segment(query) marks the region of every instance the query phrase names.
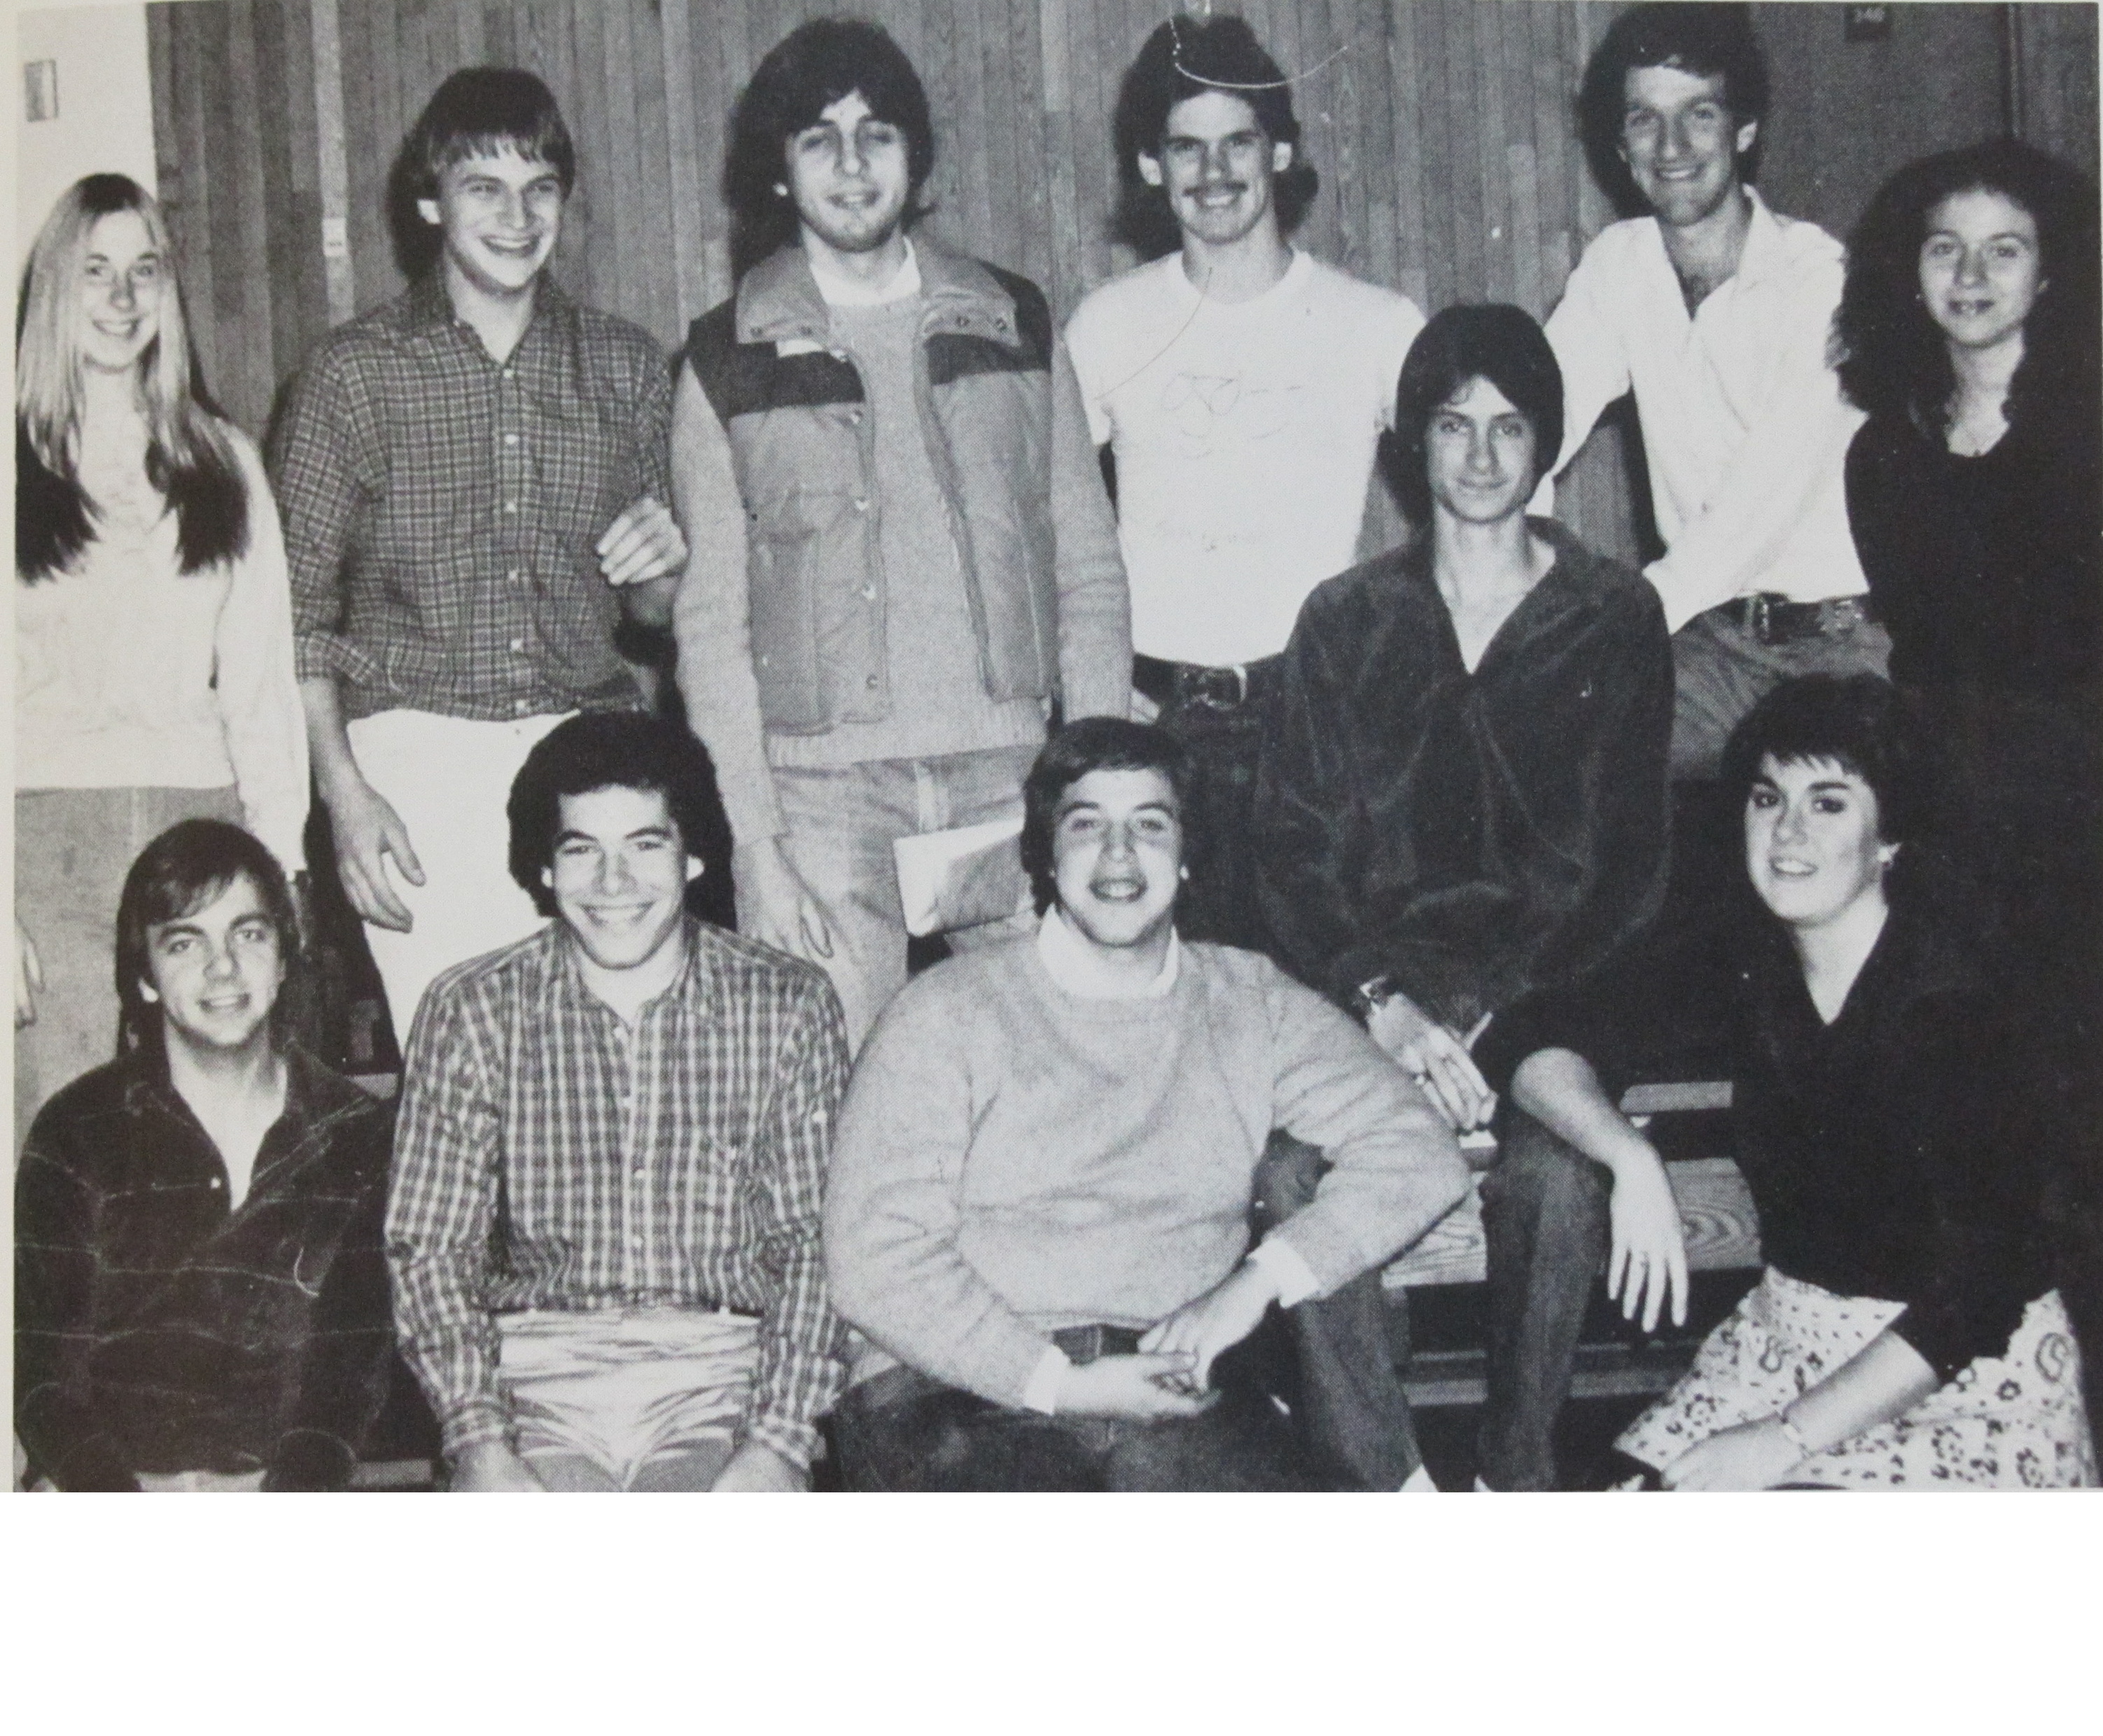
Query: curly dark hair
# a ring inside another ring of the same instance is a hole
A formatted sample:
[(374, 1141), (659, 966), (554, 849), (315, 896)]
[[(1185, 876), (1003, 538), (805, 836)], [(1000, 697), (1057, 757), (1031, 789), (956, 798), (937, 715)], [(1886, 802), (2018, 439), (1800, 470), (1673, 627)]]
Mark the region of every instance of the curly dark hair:
[(731, 263), (735, 277), (798, 238), (798, 219), (794, 202), (777, 190), (785, 180), (785, 149), (790, 138), (817, 123), (825, 108), (857, 91), (875, 118), (900, 128), (907, 140), (909, 192), (903, 222), (908, 229), (928, 213), (920, 195), (933, 169), (936, 147), (926, 91), (909, 58), (882, 26), (858, 18), (812, 19), (790, 33), (763, 57), (732, 110), (723, 187), (731, 215)]
[(1197, 823), (1192, 801), (1197, 778), (1194, 762), (1185, 745), (1164, 728), (1116, 717), (1095, 717), (1068, 724), (1047, 740), (1024, 784), (1025, 818), (1019, 842), (1022, 864), (1029, 879), (1037, 911), (1041, 916), (1056, 901), (1053, 838), (1059, 803), (1073, 784), (1096, 770), (1158, 770), (1167, 779), (1176, 797), (1184, 838), (1183, 866), (1193, 876), (1201, 870), (1207, 842)]
[(1956, 382), (1945, 337), (1920, 298), (1919, 260), (1930, 215), (1945, 198), (1978, 189), (1999, 193), (2030, 213), (2039, 229), (2041, 286), (2024, 328), (2024, 355), (2011, 384), (2005, 412), (2012, 425), (2064, 411), (2092, 422), (2099, 390), (2099, 211), (2096, 185), (2079, 171), (2028, 144), (2005, 137), (1921, 158), (1901, 168), (1874, 197), (1850, 240), (1844, 288), (1835, 320), (1834, 344), (1837, 371), (1849, 400), (1873, 415), (1903, 416), (1938, 439), (1946, 430)]
[(1535, 482), (1554, 464), (1563, 437), (1564, 392), (1559, 366), (1540, 324), (1523, 309), (1509, 304), (1487, 304), (1449, 306), (1432, 318), (1412, 344), (1398, 377), (1392, 475), (1401, 505), (1412, 524), (1421, 529), (1433, 518), (1433, 504), (1428, 475), (1427, 437), (1430, 420), (1469, 381), (1478, 377), (1490, 381), (1528, 420), (1535, 441)]
[[(1616, 17), (1588, 63), (1576, 99), (1580, 134), (1594, 179), (1622, 216), (1647, 215), (1649, 209), (1621, 154), (1627, 74), (1634, 69), (1667, 65), (1701, 78), (1721, 77), (1724, 99), (1735, 127), (1763, 121), (1768, 111), (1770, 87), (1767, 62), (1753, 28), (1750, 5), (1724, 3), (1691, 3), (1691, 0), (1660, 0), (1632, 7)], [(1749, 182), (1755, 178), (1761, 144), (1757, 135), (1752, 147), (1739, 160), (1741, 176)]]
[(731, 841), (709, 755), (691, 732), (675, 723), (638, 712), (586, 712), (561, 723), (531, 749), (514, 779), (507, 803), (509, 872), (544, 917), (555, 917), (558, 907), (543, 876), (552, 865), (563, 797), (616, 787), (661, 793), (687, 853), (714, 867), (728, 864)]
[(1111, 224), (1113, 238), (1126, 242), (1146, 260), (1158, 259), (1180, 246), (1180, 232), (1163, 191), (1146, 183), (1138, 166), (1140, 155), (1158, 155), (1170, 113), (1178, 104), (1224, 86), (1251, 87), (1226, 91), (1248, 102), (1260, 127), (1273, 143), (1292, 145), (1295, 153), (1291, 166), (1273, 180), (1273, 200), (1282, 233), (1291, 233), (1303, 219), (1318, 189), (1318, 175), (1298, 154), (1302, 131), (1294, 113), (1289, 81), (1243, 19), (1230, 15), (1207, 19), (1178, 13), (1152, 32), (1122, 82), (1112, 120), (1120, 190)]
[(150, 841), (131, 867), (121, 892), (115, 926), (114, 979), (120, 1007), (118, 1050), (120, 1054), (156, 1048), (163, 1028), (163, 1008), (143, 993), (149, 977), (149, 932), (152, 926), (188, 917), (216, 900), (242, 875), (251, 879), (276, 936), (287, 975), (269, 1019), (273, 1042), (282, 1047), (296, 1021), (293, 1009), (300, 1003), (304, 968), (295, 903), (283, 871), (269, 850), (244, 828), (225, 821), (198, 817), (180, 822)]

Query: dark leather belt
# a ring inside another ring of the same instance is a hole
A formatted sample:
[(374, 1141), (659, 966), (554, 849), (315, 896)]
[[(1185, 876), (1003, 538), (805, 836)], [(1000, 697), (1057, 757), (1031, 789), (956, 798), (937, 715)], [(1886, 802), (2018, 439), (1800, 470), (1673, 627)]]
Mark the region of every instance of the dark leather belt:
[(1050, 1334), (1052, 1342), (1075, 1365), (1086, 1365), (1102, 1356), (1136, 1354), (1141, 1331), (1107, 1324), (1092, 1324), (1056, 1330)]
[(1274, 677), (1283, 659), (1274, 655), (1248, 664), (1227, 666), (1203, 666), (1158, 659), (1136, 653), (1133, 663), (1133, 686), (1164, 710), (1181, 705), (1230, 712), (1260, 698)]
[(1877, 619), (1865, 594), (1799, 603), (1776, 593), (1759, 593), (1736, 599), (1727, 606), (1737, 623), (1763, 644), (1772, 645), (1852, 631)]

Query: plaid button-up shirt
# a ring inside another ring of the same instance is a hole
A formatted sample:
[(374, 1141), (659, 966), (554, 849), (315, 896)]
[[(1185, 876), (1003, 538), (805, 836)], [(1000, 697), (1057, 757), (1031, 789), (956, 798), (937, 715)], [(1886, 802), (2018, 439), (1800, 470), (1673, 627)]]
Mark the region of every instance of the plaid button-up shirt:
[(497, 1314), (523, 1309), (730, 1308), (760, 1317), (758, 1367), (741, 1437), (759, 1441), (802, 1467), (816, 1451), (815, 1423), (843, 1382), (843, 1330), (831, 1308), (820, 1250), (820, 1206), (835, 1111), (849, 1068), (843, 1016), (823, 973), (757, 944), (689, 920), (687, 968), (628, 1026), (584, 986), (560, 921), (523, 941), (456, 968), (437, 981), (418, 1010), (406, 1058), (387, 1229), (398, 1339), (433, 1404), (449, 1454), (509, 1434), (499, 1387)]
[(485, 721), (635, 703), (634, 679), (612, 647), (620, 604), (598, 570), (594, 544), (618, 515), (644, 494), (669, 504), (667, 443), (672, 387), (662, 351), (639, 327), (574, 302), (543, 277), (531, 321), (510, 357), (500, 364), (454, 312), (436, 271), (399, 297), (335, 331), (300, 372), (272, 433), (269, 462), (289, 553), (299, 677), (336, 677), (348, 718), (400, 706)]

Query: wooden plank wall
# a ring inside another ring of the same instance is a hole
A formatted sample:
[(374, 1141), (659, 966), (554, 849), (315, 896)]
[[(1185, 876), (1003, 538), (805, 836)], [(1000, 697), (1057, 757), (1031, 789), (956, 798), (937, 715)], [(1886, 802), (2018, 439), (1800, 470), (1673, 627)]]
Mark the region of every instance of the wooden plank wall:
[[(728, 292), (727, 218), (718, 193), (727, 109), (759, 57), (802, 18), (837, 9), (820, 0), (187, 0), (149, 7), (159, 164), (208, 381), (238, 422), (260, 430), (279, 383), (330, 325), (398, 291), (382, 206), (386, 174), (401, 138), (437, 82), (460, 64), (526, 64), (554, 88), (578, 143), (582, 172), (556, 268), (567, 286), (676, 344), (688, 321)], [(1314, 250), (1434, 309), (1457, 300), (1508, 299), (1545, 313), (1588, 233), (1607, 219), (1572, 138), (1567, 105), (1584, 55), (1614, 7), (1548, 0), (1248, 0), (1238, 7), (1290, 72), (1307, 71), (1295, 98), (1323, 188), (1301, 237)], [(1168, 9), (1167, 0), (855, 0), (896, 36), (926, 81), (940, 130), (932, 227), (946, 240), (1035, 277), (1063, 318), (1087, 290), (1133, 261), (1107, 237), (1114, 184), (1109, 118), (1123, 68)], [(1614, 454), (1601, 451), (1565, 499), (1564, 515), (1607, 546), (1630, 546)], [(333, 217), (345, 233), (329, 257), (323, 224)]]
[[(801, 19), (846, 5), (884, 22), (922, 71), (938, 122), (935, 230), (952, 242), (1037, 278), (1063, 317), (1088, 289), (1132, 262), (1107, 238), (1115, 181), (1109, 121), (1121, 73), (1169, 0), (186, 0), (149, 7), (158, 154), (208, 380), (239, 422), (260, 429), (279, 382), (330, 325), (398, 290), (382, 211), (385, 175), (402, 135), (438, 82), (459, 65), (493, 62), (531, 66), (557, 91), (578, 143), (582, 172), (556, 269), (576, 294), (637, 320), (669, 346), (728, 289), (727, 217), (718, 192), (727, 112), (759, 56)], [(1301, 236), (1314, 250), (1434, 309), (1460, 300), (1506, 299), (1545, 313), (1587, 237), (1609, 219), (1574, 140), (1570, 100), (1585, 55), (1619, 7), (1611, 0), (1184, 0), (1185, 11), (1239, 10), (1298, 80), (1295, 100), (1323, 187)], [(2093, 153), (2094, 15), (2090, 7), (2020, 7), (2032, 108), (2052, 144), (2085, 124)], [(1780, 55), (1772, 132), (1785, 160), (1792, 130), (1824, 161), (1832, 147), (1816, 124), (1821, 80), (1847, 84), (1826, 38), (1839, 37), (1838, 6), (1760, 8)], [(1615, 441), (1595, 440), (1560, 510), (1589, 539), (1627, 554), (1634, 543)], [(1939, 64), (1972, 69), (1970, 111), (2000, 102), (2004, 69), (1994, 55), (1937, 52)], [(1883, 78), (1860, 55), (1854, 68), (1885, 94), (1914, 80)], [(1947, 110), (1946, 91), (1914, 105)]]

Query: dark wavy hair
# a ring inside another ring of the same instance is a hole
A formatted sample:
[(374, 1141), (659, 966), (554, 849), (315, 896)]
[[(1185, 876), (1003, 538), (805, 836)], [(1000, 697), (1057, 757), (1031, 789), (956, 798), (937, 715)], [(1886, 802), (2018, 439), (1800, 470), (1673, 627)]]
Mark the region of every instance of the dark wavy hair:
[(718, 868), (728, 865), (731, 841), (709, 755), (689, 730), (640, 712), (587, 712), (562, 722), (532, 748), (514, 779), (507, 802), (509, 872), (544, 917), (555, 917), (558, 907), (543, 877), (553, 861), (563, 798), (615, 787), (661, 793), (687, 854)]
[(903, 222), (908, 229), (928, 213), (920, 195), (934, 166), (936, 141), (925, 90), (909, 59), (882, 26), (862, 19), (834, 17), (811, 20), (785, 37), (761, 61), (732, 110), (723, 187), (731, 215), (731, 265), (735, 277), (798, 238), (798, 218), (793, 201), (782, 193), (788, 140), (818, 122), (825, 108), (850, 95), (859, 92), (874, 118), (899, 128), (906, 138), (909, 191)]
[(1433, 416), (1472, 380), (1480, 377), (1495, 385), (1528, 420), (1535, 438), (1535, 482), (1555, 462), (1563, 433), (1564, 391), (1559, 366), (1540, 325), (1527, 311), (1509, 304), (1459, 304), (1443, 310), (1424, 327), (1407, 356), (1398, 381), (1392, 477), (1405, 515), (1420, 529), (1431, 522), (1434, 508), (1428, 475), (1427, 433)]
[(1047, 741), (1023, 784), (1025, 815), (1020, 841), (1020, 856), (1040, 916), (1056, 901), (1053, 838), (1059, 804), (1073, 784), (1095, 770), (1157, 770), (1168, 780), (1176, 800), (1184, 837), (1184, 867), (1194, 876), (1201, 871), (1208, 842), (1197, 823), (1193, 802), (1196, 773), (1189, 751), (1178, 739), (1158, 726), (1098, 716), (1067, 724)]
[(417, 212), (416, 202), (436, 198), (443, 169), (470, 157), (496, 155), (510, 149), (530, 162), (545, 162), (556, 171), (566, 198), (576, 185), (574, 144), (551, 90), (538, 76), (522, 69), (484, 66), (457, 69), (441, 83), (411, 129), (393, 163), (388, 183), (387, 205), (391, 238), (398, 267), (411, 280), (421, 276), (436, 264), (442, 251), (442, 234)]
[[(1877, 797), (1878, 841), (1916, 846), (1932, 835), (1942, 767), (1928, 732), (1897, 689), (1884, 677), (1863, 673), (1844, 677), (1817, 673), (1786, 680), (1764, 695), (1732, 733), (1723, 756), (1720, 788), (1741, 813), (1764, 761), (1770, 756), (1782, 765), (1829, 761), (1861, 777)], [(1913, 869), (1914, 850), (1909, 850), (1899, 859)]]
[(1294, 147), (1293, 163), (1273, 182), (1273, 199), (1282, 232), (1292, 233), (1309, 209), (1319, 184), (1316, 171), (1299, 158), (1301, 129), (1294, 113), (1289, 81), (1244, 20), (1230, 15), (1207, 19), (1178, 13), (1152, 32), (1123, 80), (1112, 118), (1120, 190), (1111, 225), (1113, 238), (1124, 242), (1146, 260), (1159, 258), (1180, 246), (1180, 232), (1163, 189), (1147, 184), (1140, 171), (1139, 157), (1159, 155), (1172, 110), (1183, 101), (1225, 86), (1225, 93), (1247, 100), (1267, 138)]
[(304, 968), (294, 900), (282, 870), (268, 849), (246, 830), (225, 821), (200, 818), (181, 821), (149, 841), (128, 871), (121, 895), (116, 921), (114, 978), (120, 1009), (118, 1054), (154, 1049), (163, 1030), (163, 1009), (144, 997), (143, 984), (151, 979), (148, 932), (153, 926), (189, 917), (217, 899), (243, 874), (253, 883), (278, 941), (287, 976), (270, 1016), (272, 1041), (282, 1048), (294, 1023), (293, 1008), (300, 1002)]
[[(1749, 122), (1763, 122), (1769, 109), (1770, 86), (1767, 60), (1753, 28), (1750, 5), (1725, 3), (1689, 3), (1689, 0), (1661, 0), (1631, 7), (1616, 17), (1588, 63), (1576, 99), (1580, 135), (1594, 179), (1623, 216), (1646, 215), (1649, 209), (1621, 154), (1627, 74), (1652, 65), (1672, 67), (1699, 77), (1723, 79), (1723, 99), (1736, 128)], [(1756, 135), (1753, 147), (1739, 159), (1742, 180), (1755, 180), (1762, 141)]]
[(2100, 368), (2098, 193), (2094, 182), (2070, 166), (2021, 140), (1999, 139), (1918, 159), (1900, 170), (1874, 197), (1849, 241), (1844, 289), (1834, 323), (1834, 350), (1841, 385), (1852, 402), (1873, 415), (1904, 416), (1937, 439), (1946, 431), (1956, 382), (1945, 337), (1919, 297), (1919, 258), (1931, 214), (1947, 197), (1974, 189), (1998, 193), (2031, 214), (2039, 231), (2041, 288), (2024, 327), (2024, 355), (2011, 384), (2005, 412), (2012, 426), (2065, 411), (2093, 437)]

